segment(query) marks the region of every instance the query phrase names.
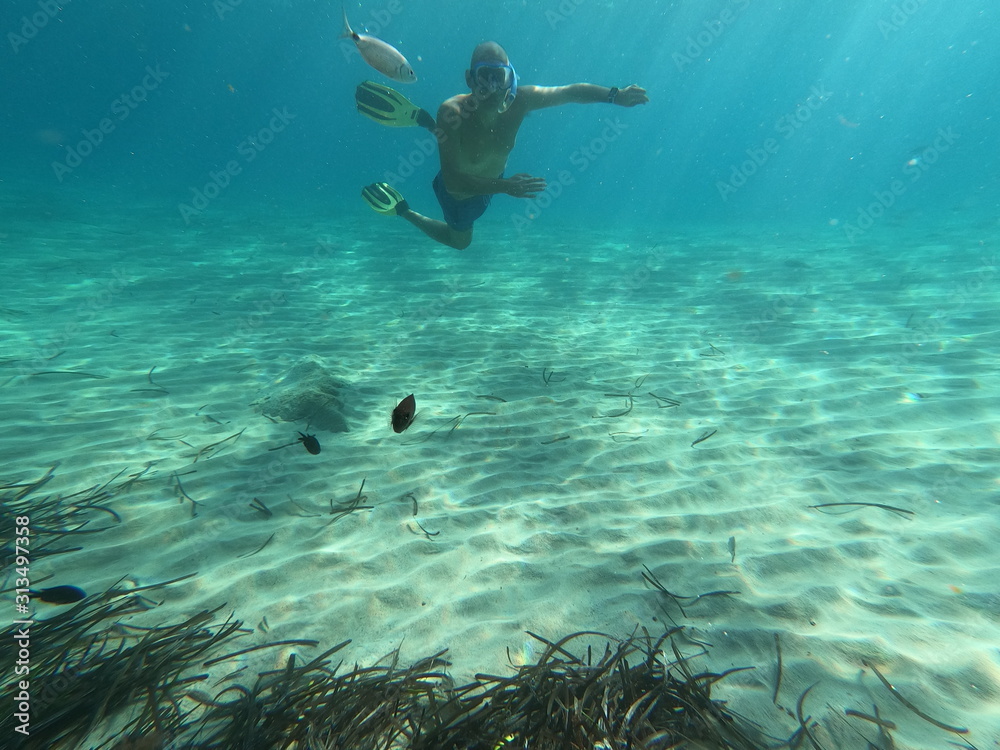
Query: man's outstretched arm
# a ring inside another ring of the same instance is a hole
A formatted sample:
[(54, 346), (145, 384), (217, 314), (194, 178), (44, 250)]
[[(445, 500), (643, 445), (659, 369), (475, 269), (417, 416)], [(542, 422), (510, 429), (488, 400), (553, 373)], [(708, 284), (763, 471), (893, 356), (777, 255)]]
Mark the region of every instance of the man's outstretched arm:
[(518, 99), (523, 96), (526, 109), (533, 110), (573, 103), (609, 103), (625, 107), (631, 107), (647, 103), (648, 97), (645, 89), (633, 84), (621, 89), (586, 83), (579, 83), (562, 86), (549, 87), (526, 85), (518, 88)]

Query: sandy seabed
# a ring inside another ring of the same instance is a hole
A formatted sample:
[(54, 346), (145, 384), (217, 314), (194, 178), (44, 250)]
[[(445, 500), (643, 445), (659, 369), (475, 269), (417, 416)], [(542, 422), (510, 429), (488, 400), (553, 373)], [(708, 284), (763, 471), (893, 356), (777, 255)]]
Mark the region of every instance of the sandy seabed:
[[(786, 736), (798, 725), (773, 706), (776, 633), (781, 639), (783, 678), (778, 703), (789, 708), (813, 682), (807, 709), (843, 747), (861, 747), (877, 728), (844, 716), (845, 707), (880, 715), (898, 724), (897, 747), (940, 748), (960, 738), (923, 721), (894, 699), (863, 662), (874, 665), (913, 703), (942, 722), (971, 728), (966, 738), (980, 748), (997, 747), (1000, 734), (1000, 410), (1000, 282), (991, 235), (954, 226), (933, 234), (886, 227), (851, 244), (829, 226), (812, 236), (718, 229), (642, 233), (615, 239), (536, 226), (516, 234), (499, 221), (484, 224), (469, 251), (436, 248), (396, 221), (237, 220), (182, 228), (135, 219), (110, 225), (50, 222), (45, 228), (11, 222), (3, 239), (0, 479), (30, 479), (59, 464), (47, 491), (69, 492), (148, 469), (114, 505), (123, 523), (85, 540), (84, 550), (37, 563), (33, 575), (99, 592), (124, 577), (140, 586), (197, 572), (196, 578), (166, 590), (158, 614), (171, 619), (223, 604), (258, 632), (244, 643), (307, 637), (331, 645), (351, 637), (345, 659), (365, 664), (399, 647), (405, 661), (448, 648), (456, 678), (503, 672), (538, 655), (529, 631), (553, 638), (583, 629), (622, 635), (675, 622), (712, 647), (700, 666), (716, 671), (753, 664), (716, 688), (734, 709)], [(320, 366), (342, 385), (334, 404), (348, 431), (323, 431), (305, 418), (290, 423), (261, 414), (260, 400), (288, 385), (289, 372), (305, 361)], [(417, 401), (417, 420), (399, 436), (388, 426), (392, 406), (411, 392)], [(737, 592), (674, 604), (643, 582), (644, 565), (673, 593)], [(253, 654), (255, 670), (281, 664), (288, 651)], [(295, 442), (299, 432), (316, 434), (323, 452), (313, 456)]]

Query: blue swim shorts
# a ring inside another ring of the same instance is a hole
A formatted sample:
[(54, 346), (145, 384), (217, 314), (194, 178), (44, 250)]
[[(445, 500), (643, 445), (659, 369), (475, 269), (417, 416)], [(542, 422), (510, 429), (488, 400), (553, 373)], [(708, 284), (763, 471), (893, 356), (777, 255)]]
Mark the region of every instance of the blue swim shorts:
[(475, 221), (482, 216), (490, 204), (492, 195), (480, 195), (461, 200), (455, 199), (445, 188), (441, 171), (434, 178), (432, 185), (436, 196), (442, 209), (445, 221), (452, 229), (462, 232), (466, 232), (471, 230)]

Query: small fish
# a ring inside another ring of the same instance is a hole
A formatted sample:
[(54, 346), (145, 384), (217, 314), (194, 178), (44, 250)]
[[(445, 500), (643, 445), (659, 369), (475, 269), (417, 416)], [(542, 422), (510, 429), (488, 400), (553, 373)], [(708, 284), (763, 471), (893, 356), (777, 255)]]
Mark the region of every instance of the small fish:
[(81, 588), (69, 585), (61, 585), (36, 591), (29, 588), (29, 594), (35, 598), (47, 603), (62, 605), (74, 603), (84, 599), (87, 595)]
[(393, 410), (391, 420), (394, 432), (399, 433), (403, 432), (413, 421), (415, 410), (415, 399), (412, 393), (399, 403)]
[(391, 79), (403, 83), (412, 83), (416, 81), (417, 77), (409, 63), (401, 53), (389, 44), (375, 37), (356, 33), (350, 26), (346, 12), (346, 6), (343, 10), (344, 27), (342, 38), (351, 38), (365, 62), (373, 68)]
[(315, 435), (307, 435), (299, 431), (299, 440), (310, 454), (317, 455), (321, 452), (321, 447), (319, 442)]
[(731, 536), (728, 541), (728, 549), (731, 555), (731, 562), (735, 564), (736, 546), (736, 541), (735, 536)]

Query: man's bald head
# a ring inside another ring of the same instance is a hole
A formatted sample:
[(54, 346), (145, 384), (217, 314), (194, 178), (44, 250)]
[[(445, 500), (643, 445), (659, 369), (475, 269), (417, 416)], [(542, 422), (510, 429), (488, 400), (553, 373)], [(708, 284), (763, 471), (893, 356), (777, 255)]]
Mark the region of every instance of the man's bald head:
[(481, 63), (495, 63), (508, 64), (509, 60), (506, 52), (498, 43), (491, 41), (481, 42), (474, 50), (471, 59), (470, 68)]

